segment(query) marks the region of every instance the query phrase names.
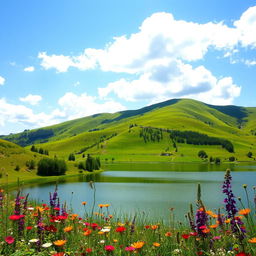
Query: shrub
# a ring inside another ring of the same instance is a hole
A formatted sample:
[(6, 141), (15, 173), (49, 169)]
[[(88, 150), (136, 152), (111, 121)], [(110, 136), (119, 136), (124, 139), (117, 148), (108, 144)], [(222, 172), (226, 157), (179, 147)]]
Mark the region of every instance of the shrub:
[(248, 152), (247, 155), (247, 157), (252, 158), (253, 154), (252, 152)]
[(47, 158), (43, 158), (38, 162), (38, 166), (37, 175), (46, 176), (56, 176), (63, 175), (65, 174), (67, 170), (67, 166), (64, 160), (56, 159), (58, 158), (53, 159)]
[(198, 153), (198, 157), (203, 158), (207, 158), (208, 156), (204, 150), (200, 150)]
[(231, 156), (230, 158), (229, 156), (229, 161), (232, 162), (233, 162), (237, 159), (233, 156)]
[(15, 169), (13, 170), (18, 171), (20, 170), (20, 169), (19, 165), (16, 165)]

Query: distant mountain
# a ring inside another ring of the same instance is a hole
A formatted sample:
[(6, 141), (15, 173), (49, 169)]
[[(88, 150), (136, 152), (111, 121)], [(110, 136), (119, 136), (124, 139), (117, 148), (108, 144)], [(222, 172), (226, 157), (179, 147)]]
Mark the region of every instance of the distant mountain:
[[(238, 160), (244, 161), (253, 159), (246, 156), (249, 151), (256, 155), (256, 108), (249, 107), (229, 106), (216, 106), (189, 99), (173, 99), (136, 110), (123, 111), (112, 114), (107, 113), (97, 114), (91, 116), (69, 121), (55, 125), (38, 129), (24, 131), (24, 132), (1, 137), (1, 138), (18, 144), (22, 146), (29, 146), (33, 144), (37, 146), (41, 146), (49, 151), (50, 155), (56, 155), (65, 158), (71, 153), (75, 154), (77, 160), (82, 160), (84, 155), (89, 153), (101, 156), (106, 161), (189, 161), (200, 160), (197, 155), (198, 151), (202, 149), (206, 151), (209, 157), (219, 157), (225, 160), (234, 155)], [(228, 142), (222, 142), (227, 141), (232, 144), (234, 148), (234, 152), (229, 151), (222, 145)], [(193, 140), (190, 132), (190, 139), (187, 138), (188, 131), (194, 131)], [(171, 133), (174, 131), (183, 131), (183, 133)]]

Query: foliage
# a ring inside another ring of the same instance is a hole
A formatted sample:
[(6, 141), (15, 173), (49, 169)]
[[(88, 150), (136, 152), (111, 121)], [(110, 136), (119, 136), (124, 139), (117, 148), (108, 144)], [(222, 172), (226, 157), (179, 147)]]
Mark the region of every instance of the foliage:
[(33, 153), (34, 152), (45, 155), (49, 155), (49, 151), (48, 150), (44, 150), (44, 149), (40, 147), (39, 149), (34, 146), (36, 145), (32, 145), (30, 149)]
[(101, 166), (100, 160), (99, 157), (95, 158), (93, 157), (89, 154), (88, 153), (87, 158), (85, 164), (85, 169), (90, 172), (92, 172), (94, 170), (99, 170)]
[(68, 159), (70, 161), (75, 161), (75, 157), (74, 153), (70, 153)]
[(252, 158), (253, 154), (251, 151), (247, 153), (247, 157)]
[(207, 153), (203, 150), (200, 150), (198, 153), (198, 157), (203, 158), (208, 158), (208, 157)]
[(38, 166), (37, 175), (46, 176), (56, 176), (63, 175), (65, 174), (67, 170), (67, 166), (64, 160), (59, 159), (55, 158), (53, 159), (47, 158), (43, 158), (38, 162)]

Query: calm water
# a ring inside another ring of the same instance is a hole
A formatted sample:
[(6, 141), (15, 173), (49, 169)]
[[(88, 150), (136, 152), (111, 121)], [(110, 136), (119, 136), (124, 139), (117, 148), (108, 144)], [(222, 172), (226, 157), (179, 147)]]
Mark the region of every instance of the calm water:
[[(83, 177), (81, 177), (59, 184), (58, 189), (61, 200), (66, 201), (68, 205), (74, 209), (76, 213), (83, 215), (84, 211), (81, 205), (81, 201), (87, 201), (87, 209), (89, 210), (93, 200), (93, 190), (88, 186), (88, 181), (94, 180), (96, 188), (96, 204), (101, 203), (111, 203), (110, 212), (118, 214), (123, 213), (132, 215), (136, 212), (151, 218), (158, 218), (168, 220), (170, 213), (170, 208), (174, 208), (176, 219), (182, 220), (189, 207), (190, 202), (195, 204), (196, 198), (197, 184), (200, 183), (202, 187), (202, 198), (207, 208), (216, 209), (223, 206), (222, 202), (224, 198), (221, 191), (224, 176), (226, 167), (230, 167), (234, 172), (232, 173), (233, 181), (233, 190), (236, 196), (240, 196), (244, 199), (244, 193), (243, 184), (247, 184), (252, 197), (252, 187), (256, 185), (256, 165), (208, 166), (209, 165), (195, 164), (155, 165), (151, 165), (143, 166), (121, 166), (115, 165), (109, 166), (108, 170), (100, 174)], [(30, 193), (30, 197), (34, 198), (47, 203), (49, 199), (49, 192), (54, 191), (55, 184), (49, 184), (45, 185), (40, 185), (24, 189), (24, 193)], [(119, 168), (127, 170), (118, 171)], [(139, 168), (144, 171), (138, 171)], [(210, 169), (214, 171), (208, 171)]]

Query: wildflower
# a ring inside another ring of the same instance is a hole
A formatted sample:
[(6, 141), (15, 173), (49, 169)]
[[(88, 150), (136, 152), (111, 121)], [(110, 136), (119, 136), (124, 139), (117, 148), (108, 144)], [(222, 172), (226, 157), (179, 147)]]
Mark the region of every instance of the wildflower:
[(248, 208), (244, 209), (242, 209), (238, 212), (241, 216), (242, 215), (246, 216), (252, 211)]
[(65, 253), (63, 252), (59, 252), (52, 255), (53, 256), (65, 256)]
[(151, 229), (154, 230), (158, 229), (158, 225), (153, 225), (152, 224)]
[(111, 245), (107, 245), (106, 244), (105, 249), (107, 252), (111, 252), (115, 250), (115, 247)]
[(191, 236), (188, 234), (182, 234), (182, 238), (187, 239)]
[(57, 232), (57, 228), (53, 225), (49, 225), (51, 226), (45, 226), (44, 228), (45, 230), (53, 233)]
[(9, 216), (10, 221), (11, 220), (15, 220), (13, 221), (17, 220), (21, 220), (20, 219), (25, 217), (25, 215), (13, 215)]
[(102, 208), (104, 207), (104, 204), (98, 204), (99, 207)]
[(70, 232), (74, 229), (73, 228), (72, 226), (68, 226), (64, 228), (64, 232), (67, 232), (65, 233)]
[(247, 241), (251, 243), (256, 243), (256, 237), (252, 238)]
[(210, 232), (210, 229), (208, 228), (206, 228), (201, 231), (205, 234), (206, 234)]
[(127, 251), (131, 252), (136, 250), (134, 247), (130, 246), (129, 246), (125, 248), (125, 251)]
[(56, 246), (61, 247), (59, 246), (64, 246), (65, 245), (67, 241), (65, 240), (56, 240), (58, 241), (54, 241), (53, 244)]
[(173, 252), (174, 255), (177, 255), (181, 253), (183, 251), (180, 249), (174, 249)]
[(113, 242), (116, 243), (119, 241), (117, 239), (113, 239)]
[(86, 254), (88, 254), (92, 252), (92, 249), (91, 248), (87, 248), (85, 251)]
[(83, 235), (88, 236), (92, 233), (92, 230), (89, 229), (83, 233)]
[(98, 226), (98, 224), (94, 223), (90, 224), (90, 225), (94, 231)]
[(36, 243), (40, 240), (35, 238), (34, 239), (30, 239), (29, 242), (32, 243)]
[(99, 242), (100, 244), (104, 244), (105, 242), (105, 240), (100, 240)]
[(136, 242), (130, 245), (136, 249), (140, 249), (144, 246), (145, 242), (141, 241), (137, 241), (139, 242)]
[(249, 256), (251, 255), (244, 252), (238, 252), (240, 253), (236, 254), (236, 256)]
[(145, 228), (145, 229), (149, 229), (151, 226), (150, 225), (146, 225)]
[(168, 237), (172, 236), (172, 233), (171, 232), (167, 232), (166, 231), (165, 236)]
[(110, 226), (106, 226), (108, 227), (104, 227), (100, 230), (105, 233), (106, 233), (110, 232), (111, 228)]
[(15, 241), (14, 237), (10, 236), (7, 236), (5, 239), (6, 243), (11, 244), (15, 242)]
[(218, 224), (212, 224), (214, 225), (210, 225), (209, 227), (214, 229), (218, 227)]
[(211, 239), (216, 240), (220, 240), (221, 238), (221, 236), (215, 236)]
[(88, 203), (84, 201), (83, 203), (82, 201), (82, 205), (84, 205), (84, 206)]
[(49, 242), (47, 243), (42, 244), (42, 247), (44, 248), (48, 248), (53, 245), (52, 244), (52, 243)]
[(155, 247), (160, 247), (160, 243), (156, 242), (154, 242), (153, 245)]
[(27, 225), (26, 230), (30, 230), (34, 227), (31, 226), (28, 226)]
[(115, 231), (121, 233), (125, 231), (127, 229), (125, 227), (121, 226), (119, 227), (117, 227)]
[(108, 208), (110, 205), (111, 204), (105, 204), (104, 207)]

